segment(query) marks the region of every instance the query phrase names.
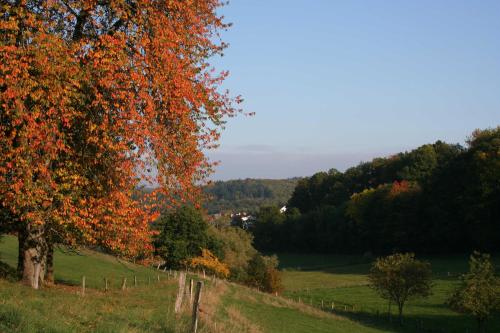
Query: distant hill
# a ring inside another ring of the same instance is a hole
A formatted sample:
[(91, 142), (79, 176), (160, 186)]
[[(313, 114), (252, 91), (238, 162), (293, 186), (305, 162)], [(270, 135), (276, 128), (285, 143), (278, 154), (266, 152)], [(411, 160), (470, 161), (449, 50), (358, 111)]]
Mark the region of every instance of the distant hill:
[(205, 207), (210, 215), (211, 214), (222, 212), (243, 211), (252, 212), (258, 210), (259, 207), (265, 205), (278, 205), (285, 204), (291, 196), (296, 185), (300, 178), (291, 178), (289, 179), (247, 179), (223, 181), (217, 181), (205, 187), (204, 191), (209, 197), (205, 203)]

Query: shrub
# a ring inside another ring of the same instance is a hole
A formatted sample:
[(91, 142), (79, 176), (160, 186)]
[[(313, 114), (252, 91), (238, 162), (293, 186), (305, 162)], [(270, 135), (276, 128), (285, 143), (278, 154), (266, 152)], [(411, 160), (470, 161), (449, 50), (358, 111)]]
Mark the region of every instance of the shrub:
[(228, 266), (220, 262), (218, 258), (207, 249), (202, 249), (202, 255), (198, 257), (192, 258), (189, 263), (191, 267), (196, 268), (200, 268), (208, 270), (218, 276), (226, 278), (229, 276), (229, 271)]
[(246, 284), (250, 286), (258, 288), (264, 291), (272, 293), (275, 292), (279, 292), (282, 290), (281, 273), (277, 268), (278, 264), (278, 260), (276, 256), (272, 256), (268, 257), (257, 254), (250, 260), (248, 267)]
[(473, 315), (476, 319), (478, 327), (478, 332), (484, 332), (484, 323), (490, 317), (494, 311), (500, 310), (500, 280), (495, 275), (495, 270), (488, 254), (483, 254), (475, 252), (471, 255), (469, 263), (470, 267), (469, 272), (461, 276), (461, 282), (448, 301), (448, 305), (454, 310), (461, 313), (465, 313)]
[(231, 280), (239, 282), (245, 282), (247, 279), (247, 271), (249, 262), (257, 252), (252, 245), (252, 241), (253, 239), (250, 233), (240, 228), (234, 227), (227, 227), (219, 228), (211, 227), (209, 230), (209, 234), (216, 242), (220, 244), (220, 251), (222, 255), (217, 255), (221, 260), (225, 264), (229, 267)]

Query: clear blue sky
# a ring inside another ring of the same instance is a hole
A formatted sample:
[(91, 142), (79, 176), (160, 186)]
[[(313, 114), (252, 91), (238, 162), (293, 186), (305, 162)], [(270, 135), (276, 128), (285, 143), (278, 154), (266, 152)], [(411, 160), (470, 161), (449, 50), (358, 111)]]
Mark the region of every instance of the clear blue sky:
[(500, 1), (420, 0), (411, 1), (261, 0), (233, 0), (221, 11), (234, 26), (222, 36), (230, 45), (223, 58), (214, 61), (218, 68), (230, 70), (231, 76), (225, 84), (234, 94), (241, 94), (245, 100), (243, 107), (247, 112), (257, 112), (254, 117), (238, 117), (230, 120), (223, 134), (219, 150), (208, 154), (214, 159), (222, 162), (213, 178), (224, 179), (253, 177), (270, 178), (305, 176), (334, 167), (341, 170), (377, 156), (384, 156), (441, 139), (453, 143), (461, 143), (476, 128), (494, 127), (500, 124)]

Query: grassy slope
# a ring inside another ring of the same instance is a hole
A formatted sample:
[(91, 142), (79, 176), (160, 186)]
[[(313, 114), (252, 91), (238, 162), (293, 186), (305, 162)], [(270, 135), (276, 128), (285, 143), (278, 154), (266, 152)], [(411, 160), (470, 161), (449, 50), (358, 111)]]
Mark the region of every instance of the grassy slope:
[[(0, 332), (188, 332), (190, 317), (190, 308), (185, 306), (182, 316), (176, 317), (173, 313), (173, 305), (177, 287), (175, 279), (167, 279), (167, 274), (161, 274), (161, 283), (156, 282), (157, 271), (129, 263), (121, 262), (110, 256), (90, 251), (83, 251), (79, 254), (62, 252), (58, 250), (55, 258), (56, 280), (65, 283), (35, 291), (18, 283), (0, 280)], [(380, 332), (347, 319), (328, 314), (305, 305), (296, 304), (280, 297), (270, 296), (238, 285), (223, 283), (216, 285), (206, 280), (201, 306), (202, 310), (200, 332), (308, 332)], [(17, 249), (16, 238), (4, 236), (0, 242), (0, 260), (15, 268), (17, 257)], [(125, 276), (129, 281), (133, 281), (133, 275), (138, 277), (139, 287), (131, 287), (124, 292), (119, 289), (120, 280)], [(85, 296), (81, 297), (79, 284), (82, 274), (86, 276), (88, 288)], [(113, 290), (103, 293), (103, 277), (111, 278)], [(150, 276), (151, 284), (146, 283)]]
[(154, 288), (150, 287), (138, 287), (124, 292), (114, 291), (106, 293), (93, 290), (87, 290), (85, 297), (81, 297), (75, 288), (46, 288), (40, 291), (35, 291), (21, 285), (0, 280), (0, 332), (7, 332), (144, 332), (148, 331), (161, 332), (178, 332), (187, 326), (188, 319), (185, 315), (176, 323), (171, 305), (175, 292), (175, 280), (165, 281), (155, 284)]
[[(120, 261), (110, 256), (82, 249), (78, 254), (65, 252), (58, 250), (55, 255), (56, 281), (65, 283), (50, 287), (46, 287), (39, 291), (35, 291), (20, 284), (0, 279), (0, 332), (172, 332), (182, 332), (188, 327), (189, 317), (185, 314), (176, 319), (173, 313), (173, 302), (176, 291), (176, 280), (168, 279), (165, 273), (160, 274), (161, 282), (157, 281), (158, 272), (148, 268)], [(0, 240), (0, 259), (15, 268), (17, 257), (17, 242), (15, 238), (7, 236)], [(82, 275), (86, 276), (87, 286), (86, 295), (82, 297), (79, 285)], [(105, 294), (102, 290), (104, 276), (111, 280), (111, 290)], [(129, 288), (124, 292), (119, 289), (122, 277), (127, 277)], [(138, 287), (131, 287), (134, 275), (138, 281)]]
[[(92, 288), (103, 288), (104, 282), (104, 277), (110, 280), (112, 288), (119, 288), (122, 279), (126, 277), (129, 284), (133, 281), (134, 276), (136, 276), (139, 284), (143, 283), (147, 283), (148, 279), (156, 279), (156, 273), (151, 269), (141, 266), (132, 264), (126, 261), (119, 260), (115, 257), (95, 252), (82, 249), (77, 252), (69, 252), (61, 249), (55, 250), (55, 276), (56, 282), (64, 282), (64, 284), (77, 285), (81, 283), (82, 276), (86, 275), (86, 285)], [(17, 238), (10, 236), (4, 236), (0, 241), (0, 260), (8, 264), (14, 268), (17, 264)]]
[[(281, 255), (281, 267), (285, 270), (284, 274), (285, 296), (296, 300), (300, 297), (302, 301), (320, 308), (322, 299), (325, 307), (331, 308), (332, 301), (337, 314), (360, 322), (368, 326), (382, 330), (395, 329), (387, 320), (387, 302), (383, 300), (372, 290), (367, 285), (366, 275), (370, 267), (369, 263), (353, 256), (318, 256), (296, 255)], [(421, 325), (425, 328), (446, 332), (465, 332), (467, 328), (472, 333), (475, 329), (475, 323), (472, 318), (452, 312), (444, 304), (450, 292), (457, 283), (457, 276), (467, 270), (467, 256), (456, 256), (430, 259), (433, 268), (434, 278), (433, 295), (427, 299), (418, 299), (409, 301), (405, 308), (406, 327), (396, 329), (402, 332), (417, 332), (417, 327)], [(488, 324), (488, 332), (500, 332), (500, 317), (496, 316)], [(496, 257), (496, 265), (500, 264), (500, 258)]]
[(357, 332), (361, 333), (376, 332), (382, 332), (379, 330), (364, 326), (345, 318), (338, 317), (313, 308), (307, 305), (289, 301), (283, 298), (257, 292), (253, 290), (245, 288), (232, 286), (229, 291), (223, 298), (223, 306), (219, 311), (219, 317), (226, 318), (231, 321), (236, 321), (241, 320), (240, 316), (244, 316), (245, 331), (250, 332), (298, 332), (311, 333), (330, 332), (334, 333), (339, 332)]
[[(333, 256), (281, 255), (281, 265), (284, 270), (285, 298), (264, 294), (238, 285), (222, 283), (215, 286), (207, 280), (202, 299), (202, 318), (200, 332), (417, 332), (415, 324), (423, 323), (425, 329), (432, 329), (436, 332), (474, 332), (474, 323), (471, 318), (451, 312), (443, 304), (450, 290), (456, 283), (456, 277), (448, 277), (448, 270), (453, 276), (467, 269), (467, 257), (433, 259), (432, 263), (436, 276), (433, 296), (426, 300), (411, 301), (406, 308), (407, 325), (403, 328), (391, 325), (384, 316), (388, 305), (366, 286), (366, 273), (370, 265), (354, 256)], [(0, 332), (186, 332), (189, 326), (189, 307), (185, 308), (183, 314), (176, 318), (172, 312), (177, 282), (161, 273), (161, 283), (156, 282), (158, 271), (120, 261), (113, 257), (89, 251), (78, 254), (57, 251), (56, 256), (56, 280), (66, 283), (39, 291), (34, 291), (17, 283), (0, 280)], [(17, 246), (14, 237), (4, 237), (0, 242), (0, 260), (14, 267), (17, 259)], [(121, 279), (126, 276), (130, 285), (134, 275), (138, 277), (139, 286), (123, 292), (118, 289)], [(79, 296), (79, 285), (82, 274), (87, 277), (87, 285), (91, 286), (85, 297)], [(489, 332), (500, 331), (500, 318), (496, 317), (488, 325)], [(104, 276), (111, 279), (113, 290), (107, 293), (102, 292)], [(321, 299), (328, 308), (335, 302), (335, 314), (329, 309), (321, 309)], [(300, 296), (302, 303), (296, 302)], [(152, 284), (147, 283), (149, 277)]]

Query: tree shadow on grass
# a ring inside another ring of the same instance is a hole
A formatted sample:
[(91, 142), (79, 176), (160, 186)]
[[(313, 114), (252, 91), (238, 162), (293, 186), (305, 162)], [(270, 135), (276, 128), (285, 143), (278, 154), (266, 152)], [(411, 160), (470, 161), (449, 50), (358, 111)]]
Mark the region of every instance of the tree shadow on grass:
[[(387, 313), (374, 313), (363, 311), (333, 311), (336, 315), (347, 318), (373, 328), (391, 332), (414, 333), (462, 333), (467, 332), (471, 333), (476, 332), (476, 326), (473, 318), (464, 316), (440, 315), (409, 315), (403, 316), (403, 325), (399, 324), (397, 316), (393, 314), (391, 318)], [(491, 318), (486, 324), (486, 332), (500, 332), (500, 317), (496, 316)]]
[(56, 280), (55, 278), (55, 283), (58, 284), (68, 286), (73, 286), (71, 287), (78, 286), (80, 285), (80, 284), (74, 281), (62, 279), (61, 278), (57, 278)]
[[(10, 282), (18, 282), (20, 279), (18, 275), (17, 270), (11, 266), (1, 261), (0, 262), (0, 279), (4, 279)], [(76, 282), (68, 280), (60, 279), (56, 279), (55, 281), (57, 285), (58, 284), (69, 286), (77, 286), (80, 284)]]
[(18, 281), (18, 277), (16, 269), (5, 263), (0, 261), (0, 278), (13, 282), (16, 281)]

